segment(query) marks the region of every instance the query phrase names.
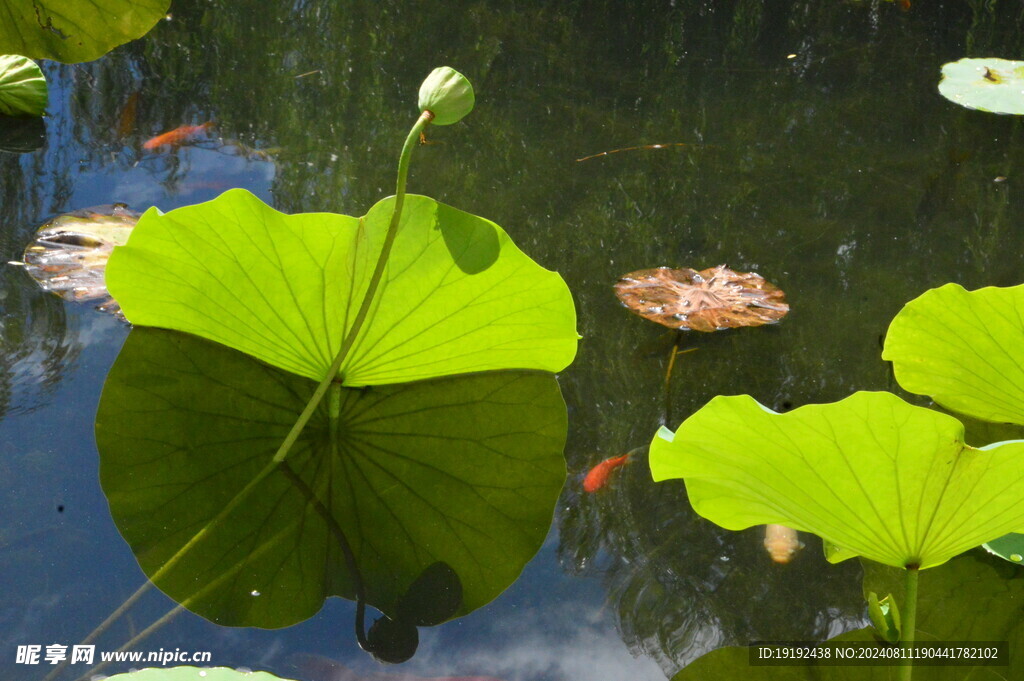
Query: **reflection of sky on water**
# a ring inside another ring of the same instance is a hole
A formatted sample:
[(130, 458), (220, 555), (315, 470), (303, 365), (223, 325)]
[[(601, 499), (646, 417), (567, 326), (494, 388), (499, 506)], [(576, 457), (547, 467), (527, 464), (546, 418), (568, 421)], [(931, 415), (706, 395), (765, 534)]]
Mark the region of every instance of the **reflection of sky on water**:
[[(286, 26), (274, 16), (235, 17), (248, 3), (186, 3), (150, 37), (91, 65), (45, 65), (52, 87), (45, 149), (19, 157), (24, 202), (2, 206), (4, 259), (16, 258), (38, 224), (60, 212), (115, 201), (165, 210), (213, 198), (233, 185), (295, 210), (336, 209), (358, 214), (391, 190), (393, 155), (404, 129), (384, 112), (412, 110), (399, 94), (414, 93), (423, 54), (454, 59), (478, 80), (478, 108), (464, 125), (429, 132), (435, 145), (418, 150), (409, 187), (498, 221), (532, 257), (564, 274), (576, 297), (584, 340), (578, 360), (560, 379), (570, 409), (569, 480), (549, 540), (519, 581), (487, 607), (441, 627), (421, 630), (421, 652), (405, 665), (383, 669), (355, 646), (352, 603), (331, 598), (314, 618), (286, 630), (227, 629), (185, 613), (138, 649), (213, 650), (215, 664), (262, 668), (299, 679), (296, 654), (321, 655), (367, 673), (384, 669), (427, 676), (483, 674), (504, 680), (659, 679), (687, 655), (664, 650), (662, 637), (679, 644), (679, 621), (701, 630), (698, 638), (725, 635), (710, 620), (727, 615), (738, 637), (755, 615), (789, 617), (781, 603), (849, 625), (860, 612), (859, 580), (805, 552), (787, 569), (769, 565), (754, 531), (738, 536), (687, 522), (683, 494), (656, 509), (649, 479), (635, 465), (600, 499), (581, 497), (578, 482), (589, 465), (647, 442), (662, 416), (665, 345), (641, 351), (662, 333), (627, 315), (610, 292), (617, 276), (641, 267), (726, 264), (757, 269), (791, 293), (793, 314), (777, 327), (690, 340), (700, 347), (675, 368), (673, 425), (717, 393), (748, 392), (777, 410), (842, 397), (855, 389), (895, 388), (877, 345), (893, 313), (924, 289), (954, 278), (971, 286), (1018, 283), (1021, 250), (1012, 218), (1021, 212), (1014, 186), (1019, 122), (956, 109), (934, 92), (940, 63), (970, 44), (993, 53), (1018, 51), (1019, 33), (994, 6), (917, 2), (907, 15), (883, 2), (870, 13), (856, 3), (757, 3), (676, 3), (670, 17), (663, 10), (590, 8), (582, 17), (518, 4), (510, 17), (496, 7), (466, 13), (457, 27), (443, 6), (417, 24), (387, 1), (378, 5), (404, 19), (368, 29), (375, 9), (321, 21), (319, 3), (300, 3)], [(112, 523), (99, 483), (92, 424), (102, 384), (127, 329), (117, 321), (53, 299), (68, 318), (58, 334), (83, 347), (33, 413), (9, 411), (0, 432), (0, 679), (40, 679), (41, 673), (13, 666), (13, 645), (76, 642), (143, 582), (142, 572)], [(169, 599), (151, 592), (99, 644), (109, 651), (169, 609)], [(172, 153), (142, 153), (144, 140), (179, 125), (218, 121), (210, 135)], [(277, 163), (245, 158), (231, 136), (267, 137), (286, 148)], [(632, 151), (575, 164), (584, 154), (653, 142), (707, 142), (707, 150)], [(688, 593), (708, 594), (708, 581), (726, 585), (740, 603), (689, 608)], [(130, 93), (147, 109), (127, 136), (117, 132)], [(5, 277), (7, 300), (41, 295), (26, 277)], [(439, 54), (431, 21), (444, 24), (450, 51)], [(240, 30), (269, 40), (225, 48)], [(857, 598), (833, 613), (841, 587)], [(727, 557), (736, 577), (716, 581)], [(36, 381), (40, 372), (18, 370), (21, 383)], [(199, 51), (189, 40), (222, 41)], [(651, 656), (634, 660), (630, 645)]]

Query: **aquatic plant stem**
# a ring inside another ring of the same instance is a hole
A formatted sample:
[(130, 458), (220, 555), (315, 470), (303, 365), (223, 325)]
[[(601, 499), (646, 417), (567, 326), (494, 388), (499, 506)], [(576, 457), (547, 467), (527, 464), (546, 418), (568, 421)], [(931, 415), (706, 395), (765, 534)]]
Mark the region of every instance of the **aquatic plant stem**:
[(902, 613), (902, 627), (901, 646), (906, 650), (906, 655), (900, 668), (900, 681), (911, 681), (912, 677), (913, 662), (911, 650), (915, 641), (916, 631), (916, 615), (918, 596), (918, 585), (919, 569), (916, 565), (905, 567), (905, 601)]

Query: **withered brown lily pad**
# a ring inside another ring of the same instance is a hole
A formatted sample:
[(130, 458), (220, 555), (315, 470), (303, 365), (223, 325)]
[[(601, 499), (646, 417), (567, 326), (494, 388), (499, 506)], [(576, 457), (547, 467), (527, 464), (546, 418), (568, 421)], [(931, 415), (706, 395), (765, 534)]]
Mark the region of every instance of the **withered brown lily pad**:
[(123, 318), (118, 303), (111, 297), (106, 288), (104, 274), (108, 258), (115, 246), (124, 245), (140, 215), (119, 203), (79, 210), (58, 216), (45, 224), (38, 230), (34, 239), (25, 250), (23, 263), (27, 271), (43, 289), (52, 292), (68, 301), (81, 302), (97, 301), (97, 309)]
[(722, 265), (698, 271), (689, 268), (673, 269), (665, 267), (641, 270), (623, 276), (615, 286), (617, 296), (624, 305), (638, 315), (674, 329), (708, 332), (738, 327), (763, 325), (777, 322), (790, 311), (783, 291), (755, 273), (735, 272)]

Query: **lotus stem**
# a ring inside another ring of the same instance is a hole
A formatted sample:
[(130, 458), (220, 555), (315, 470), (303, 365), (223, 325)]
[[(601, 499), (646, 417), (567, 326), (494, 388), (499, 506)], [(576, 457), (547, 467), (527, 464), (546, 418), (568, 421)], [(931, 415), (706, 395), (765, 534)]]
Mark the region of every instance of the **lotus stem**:
[(920, 571), (918, 565), (908, 565), (905, 570), (905, 604), (902, 613), (902, 626), (901, 645), (905, 652), (900, 670), (899, 681), (911, 681), (913, 666), (912, 650), (916, 635), (916, 615), (918, 596), (918, 579)]

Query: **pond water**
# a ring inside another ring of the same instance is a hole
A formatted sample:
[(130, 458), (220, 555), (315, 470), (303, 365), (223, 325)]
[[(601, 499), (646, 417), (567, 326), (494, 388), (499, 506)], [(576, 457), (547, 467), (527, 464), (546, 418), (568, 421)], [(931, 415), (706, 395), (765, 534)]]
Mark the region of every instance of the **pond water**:
[[(906, 301), (949, 280), (970, 287), (1020, 284), (1024, 261), (1020, 220), (1024, 159), (1019, 119), (968, 111), (943, 99), (936, 90), (941, 64), (966, 56), (1020, 58), (1024, 51), (1020, 6), (979, 0), (917, 3), (712, 1), (407, 3), (322, 0), (285, 3), (175, 1), (170, 16), (146, 36), (86, 65), (45, 64), (51, 91), (44, 143), (35, 153), (0, 153), (0, 243), (5, 261), (18, 260), (36, 228), (55, 214), (112, 201), (166, 210), (211, 199), (230, 187), (244, 187), (283, 212), (335, 211), (358, 216), (392, 190), (397, 151), (415, 116), (416, 89), (433, 66), (448, 64), (465, 73), (477, 88), (475, 112), (456, 126), (432, 128), (414, 156), (409, 188), (497, 222), (533, 259), (563, 275), (575, 297), (581, 341), (576, 362), (557, 377), (568, 411), (565, 482), (545, 542), (518, 580), (491, 603), (449, 623), (420, 629), (419, 652), (402, 666), (384, 667), (358, 648), (352, 629), (355, 604), (332, 597), (314, 617), (288, 628), (224, 627), (188, 612), (175, 616), (136, 647), (142, 650), (210, 651), (214, 665), (260, 669), (303, 681), (368, 678), (380, 673), (530, 680), (665, 679), (712, 648), (761, 640), (820, 640), (866, 623), (858, 563), (828, 564), (815, 537), (790, 565), (774, 565), (761, 545), (761, 529), (730, 533), (693, 515), (682, 482), (652, 483), (642, 449), (662, 423), (673, 427), (717, 394), (749, 394), (778, 412), (864, 390), (899, 390), (879, 352), (887, 324)], [(147, 580), (114, 523), (101, 483), (94, 427), (101, 390), (130, 328), (112, 317), (43, 293), (18, 267), (4, 267), (0, 292), (0, 566), (0, 678), (43, 679), (49, 668), (14, 664), (17, 645), (76, 644)], [(706, 268), (725, 263), (740, 271), (757, 271), (786, 291), (793, 311), (777, 326), (687, 336), (667, 393), (663, 383), (672, 334), (623, 310), (611, 287), (626, 272), (657, 266)], [(98, 650), (114, 650), (174, 607), (174, 601), (151, 589), (96, 641)], [(639, 448), (640, 452), (597, 494), (582, 492), (582, 475), (601, 460)], [(163, 131), (212, 121), (216, 124), (192, 144), (159, 153), (142, 144)], [(967, 440), (975, 445), (1020, 436), (1011, 429), (971, 425)], [(659, 143), (666, 148), (627, 150), (578, 161), (600, 152)], [(72, 679), (87, 670), (74, 664), (60, 678)]]

